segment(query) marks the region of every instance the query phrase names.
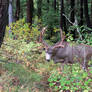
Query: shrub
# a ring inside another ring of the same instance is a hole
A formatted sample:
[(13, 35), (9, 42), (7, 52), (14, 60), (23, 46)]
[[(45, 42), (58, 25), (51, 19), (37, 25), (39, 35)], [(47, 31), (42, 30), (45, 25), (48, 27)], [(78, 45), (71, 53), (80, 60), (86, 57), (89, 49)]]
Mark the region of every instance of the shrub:
[(37, 38), (39, 35), (40, 31), (38, 31), (39, 28), (40, 27), (34, 24), (30, 27), (29, 28), (29, 23), (26, 23), (25, 19), (20, 19), (20, 20), (15, 22), (10, 25), (10, 28), (8, 25), (6, 28), (8, 34), (10, 38), (17, 39), (24, 39), (25, 41), (32, 40), (37, 40)]

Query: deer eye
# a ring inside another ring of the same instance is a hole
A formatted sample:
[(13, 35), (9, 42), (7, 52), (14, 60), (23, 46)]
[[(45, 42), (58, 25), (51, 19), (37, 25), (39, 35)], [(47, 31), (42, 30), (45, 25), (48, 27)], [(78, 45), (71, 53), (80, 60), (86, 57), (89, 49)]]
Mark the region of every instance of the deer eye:
[(42, 49), (45, 50), (45, 48)]

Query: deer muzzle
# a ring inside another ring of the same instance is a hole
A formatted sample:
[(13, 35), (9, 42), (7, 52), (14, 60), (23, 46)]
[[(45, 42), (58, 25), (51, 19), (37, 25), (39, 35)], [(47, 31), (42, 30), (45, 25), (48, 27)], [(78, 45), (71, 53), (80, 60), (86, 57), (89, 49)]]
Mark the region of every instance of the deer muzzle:
[(46, 53), (46, 60), (49, 62), (51, 58), (51, 55), (48, 53)]

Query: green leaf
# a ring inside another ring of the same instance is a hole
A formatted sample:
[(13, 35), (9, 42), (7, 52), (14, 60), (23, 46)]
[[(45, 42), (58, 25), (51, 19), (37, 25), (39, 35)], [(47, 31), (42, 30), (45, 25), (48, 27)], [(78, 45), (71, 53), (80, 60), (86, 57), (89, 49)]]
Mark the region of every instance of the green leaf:
[(92, 82), (92, 79), (88, 79), (88, 82)]
[(54, 86), (54, 83), (49, 83), (50, 88), (51, 87)]
[(86, 78), (88, 75), (89, 74), (85, 72), (84, 74), (83, 72), (83, 78)]
[(69, 79), (68, 81), (67, 79), (66, 84), (70, 84), (71, 83)]
[(55, 90), (58, 90), (58, 86), (55, 86)]
[(83, 92), (90, 92), (88, 90), (84, 90)]
[(89, 83), (89, 81), (85, 81), (84, 84), (84, 85), (88, 85)]
[(53, 81), (49, 78), (48, 77), (48, 82), (52, 82)]

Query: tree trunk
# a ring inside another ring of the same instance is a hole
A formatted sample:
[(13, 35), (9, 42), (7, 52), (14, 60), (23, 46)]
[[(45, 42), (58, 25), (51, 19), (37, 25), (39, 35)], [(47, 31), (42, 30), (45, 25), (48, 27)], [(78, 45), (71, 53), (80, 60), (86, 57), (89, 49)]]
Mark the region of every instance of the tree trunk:
[[(67, 34), (66, 22), (66, 19), (63, 15), (63, 24), (64, 28), (62, 29), (66, 32), (64, 33)], [(63, 13), (65, 13), (64, 8), (64, 2), (63, 5)]]
[(49, 0), (47, 0), (47, 11), (49, 11)]
[(20, 0), (16, 0), (16, 11), (15, 16), (15, 20), (19, 20), (20, 10)]
[(8, 24), (8, 2), (10, 1), (6, 0), (3, 1), (3, 0), (2, 1), (0, 0), (0, 47), (1, 47), (5, 33), (5, 29), (7, 24)]
[(62, 33), (63, 29), (63, 24), (64, 18), (63, 20), (64, 16), (63, 18), (64, 8), (64, 2), (65, 1), (61, 0), (61, 9), (60, 16), (61, 14), (60, 19), (60, 30), (61, 42), (63, 38), (62, 39), (63, 34), (62, 36), (63, 31)]
[(71, 14), (70, 18), (71, 22), (73, 22), (74, 24), (75, 20), (75, 11), (74, 13), (75, 9), (75, 0), (71, 0), (70, 4), (71, 2)]
[(48, 5), (49, 4), (49, 0), (47, 0)]
[(9, 0), (9, 7), (8, 11), (9, 17), (9, 27), (10, 25), (13, 21), (13, 18), (12, 9), (13, 11), (12, 6), (12, 0)]
[(91, 26), (92, 24), (92, 0), (91, 2)]
[[(71, 12), (70, 19), (73, 24), (75, 21), (75, 0), (72, 0), (70, 1), (71, 5)], [(76, 36), (76, 31), (74, 30), (72, 30), (73, 37), (75, 40)]]
[(61, 0), (61, 12), (60, 16), (61, 14), (60, 23), (60, 28), (65, 31), (66, 35), (67, 34), (66, 21), (65, 17), (63, 16), (64, 12), (64, 2), (65, 1)]
[(83, 24), (83, 0), (80, 0), (80, 26), (84, 25)]
[(41, 12), (42, 0), (38, 0), (37, 5), (38, 9), (37, 13), (39, 20), (41, 18), (42, 10)]
[(10, 27), (9, 32), (9, 33), (10, 38), (12, 34), (11, 29), (11, 24), (13, 21), (13, 14), (12, 10), (13, 10), (12, 4), (12, 0), (9, 0), (9, 7), (8, 11), (9, 19), (9, 29)]
[(87, 25), (87, 26), (91, 28), (90, 17), (89, 18), (88, 7), (88, 0), (83, 0), (84, 4), (84, 12)]
[(63, 31), (63, 20), (64, 22), (63, 17), (63, 10), (64, 8), (63, 4), (63, 0), (61, 0), (61, 12), (60, 16), (61, 14), (60, 23), (60, 27)]
[(30, 27), (32, 24), (33, 12), (33, 0), (27, 0), (27, 22), (30, 23)]
[(56, 12), (56, 0), (54, 0), (54, 9)]

